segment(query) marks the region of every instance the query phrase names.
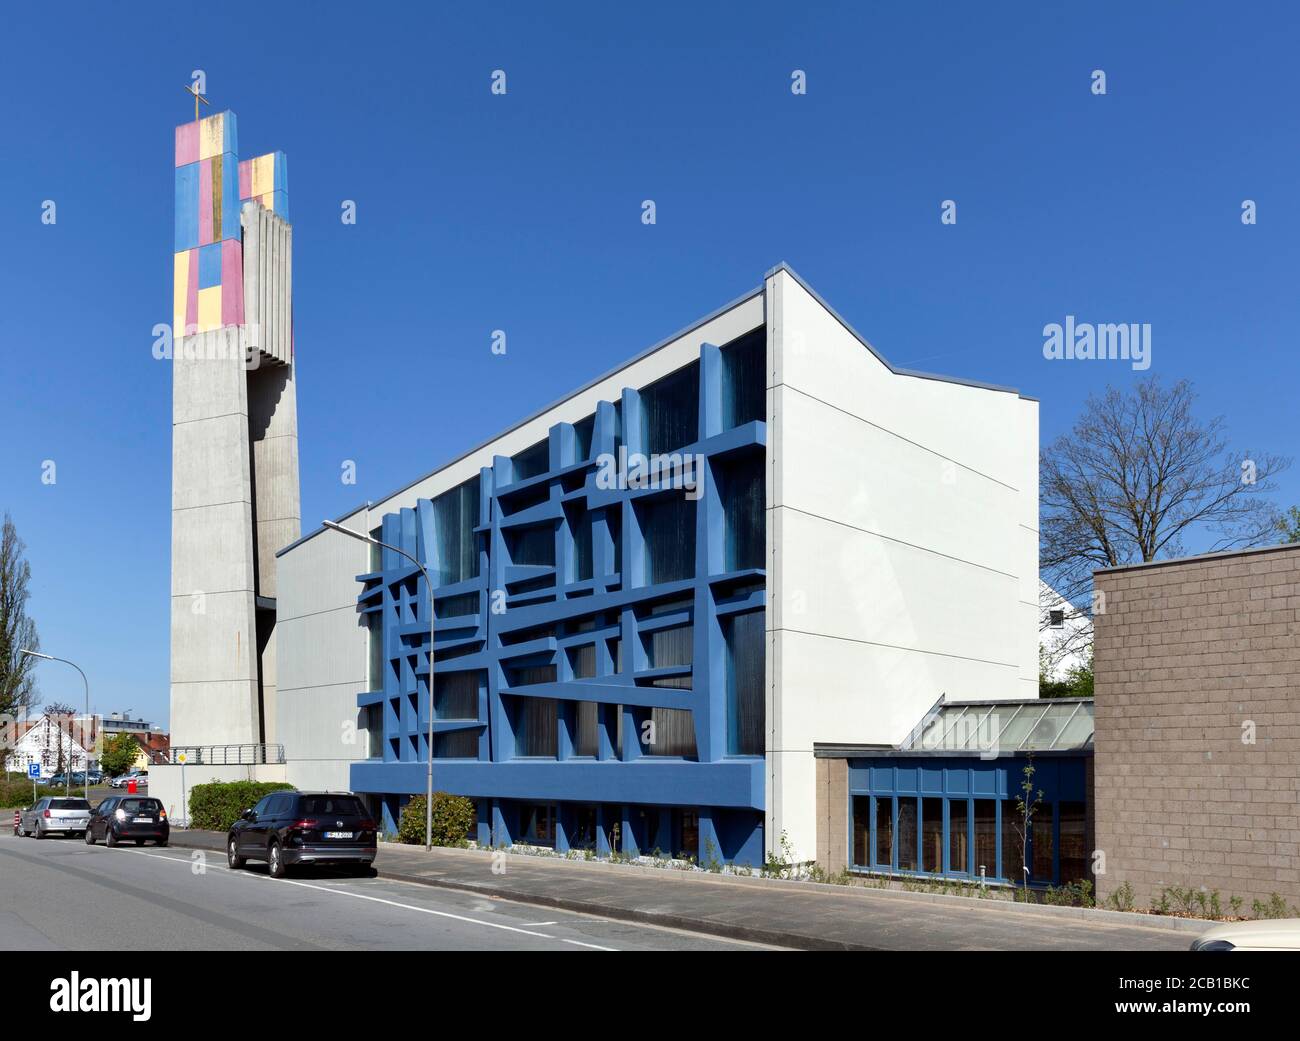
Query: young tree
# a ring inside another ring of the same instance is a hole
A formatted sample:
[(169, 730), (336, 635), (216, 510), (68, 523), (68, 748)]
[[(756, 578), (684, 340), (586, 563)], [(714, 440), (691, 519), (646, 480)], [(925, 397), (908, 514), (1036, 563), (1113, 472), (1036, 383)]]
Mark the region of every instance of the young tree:
[(1201, 552), (1264, 544), (1276, 538), (1278, 516), (1266, 497), (1274, 488), (1272, 479), (1290, 465), (1290, 460), (1273, 454), (1229, 450), (1222, 417), (1202, 421), (1193, 412), (1195, 393), (1186, 379), (1166, 388), (1155, 375), (1143, 379), (1130, 392), (1111, 387), (1101, 396), (1092, 395), (1070, 434), (1056, 438), (1040, 455), (1040, 566), (1046, 579), (1065, 599), (1078, 604), (1090, 598), (1092, 570), (1182, 555), (1188, 539), (1195, 538)]
[[(1034, 790), (1033, 777), (1035, 770), (1032, 753), (1028, 757), (1022, 771), (1023, 779), (1019, 786), (1021, 793), (1015, 801), (1016, 812), (1012, 820), (1013, 828), (1019, 841), (1019, 854), (1021, 880), (1023, 899), (1028, 900), (1028, 885), (1030, 874), (1027, 855), (1028, 849), (1028, 839), (1032, 832), (1034, 817), (1040, 807), (1043, 797), (1043, 790)], [(1003, 851), (1005, 861), (1007, 851)]]
[(1284, 513), (1279, 515), (1276, 520), (1276, 528), (1282, 543), (1295, 543), (1300, 542), (1300, 506), (1292, 506)]
[(131, 734), (123, 732), (108, 738), (103, 742), (100, 758), (100, 766), (107, 775), (116, 777), (127, 772), (134, 762), (139, 751), (139, 745)]
[[(10, 516), (6, 513), (0, 533), (0, 716), (12, 717), (37, 702), (37, 690), (34, 669), (37, 660), (19, 653), (23, 649), (39, 650), (39, 641), (34, 621), (27, 615), (28, 587), (30, 567), (24, 556), (25, 545), (19, 536)], [(6, 756), (6, 750), (0, 747), (0, 764)]]

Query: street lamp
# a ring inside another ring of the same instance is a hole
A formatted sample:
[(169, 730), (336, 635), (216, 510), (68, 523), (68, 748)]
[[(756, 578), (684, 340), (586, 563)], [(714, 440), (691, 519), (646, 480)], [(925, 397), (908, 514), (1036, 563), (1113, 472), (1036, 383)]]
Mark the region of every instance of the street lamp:
[[(87, 726), (90, 726), (90, 707), (88, 685), (88, 681), (83, 670), (73, 662), (65, 659), (27, 649), (20, 649), (20, 654), (45, 660), (55, 661), (70, 665), (78, 671), (81, 676), (85, 690), (85, 717), (87, 721)], [(89, 798), (88, 782), (89, 772), (89, 748), (87, 754), (83, 775), (85, 798)], [(67, 770), (65, 791), (70, 795), (71, 760), (70, 756)]]
[(325, 528), (342, 533), (364, 542), (389, 550), (406, 558), (416, 565), (424, 576), (430, 595), (429, 691), (428, 724), (428, 756), (426, 794), (426, 852), (431, 852), (433, 775), (435, 658), (434, 649), (435, 611), (434, 584), (425, 566), (413, 555), (395, 546), (390, 545), (367, 535), (325, 519), (322, 523)]

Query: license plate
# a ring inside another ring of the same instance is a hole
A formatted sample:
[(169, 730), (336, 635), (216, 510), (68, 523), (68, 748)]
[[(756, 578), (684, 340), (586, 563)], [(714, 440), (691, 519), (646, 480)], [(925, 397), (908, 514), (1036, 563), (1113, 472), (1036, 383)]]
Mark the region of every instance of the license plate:
[(134, 820), (135, 823), (153, 823), (153, 818), (149, 817), (135, 817)]
[(328, 831), (323, 834), (326, 839), (349, 839), (353, 837), (353, 833), (350, 831)]

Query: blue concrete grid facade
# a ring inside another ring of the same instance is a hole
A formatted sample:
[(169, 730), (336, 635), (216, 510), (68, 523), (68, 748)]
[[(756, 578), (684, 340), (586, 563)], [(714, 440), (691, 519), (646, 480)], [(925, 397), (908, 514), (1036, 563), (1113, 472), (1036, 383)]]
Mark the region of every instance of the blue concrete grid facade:
[[(848, 802), (849, 865), (854, 872), (924, 877), (940, 876), (973, 881), (1020, 884), (1027, 865), (1030, 886), (1043, 887), (1091, 879), (1091, 819), (1087, 809), (1089, 751), (1069, 754), (987, 759), (943, 756), (861, 758), (848, 760)], [(1023, 798), (1024, 768), (1032, 763), (1032, 796), (1042, 793), (1024, 839), (1016, 828), (1017, 798)]]
[[(578, 424), (556, 423), (544, 441), (512, 457), (498, 456), (466, 485), (383, 518), (377, 537), (416, 555), (435, 577), (434, 789), (468, 796), (477, 803), (477, 841), (497, 846), (520, 842), (636, 854), (663, 851), (752, 865), (762, 860), (764, 791), (763, 705), (765, 378), (765, 332), (761, 327), (727, 346), (703, 345), (696, 361), (645, 388), (627, 388)], [(425, 792), (429, 717), (429, 592), (418, 569), (394, 552), (376, 551), (357, 602), (361, 620), (371, 631), (372, 687), (357, 697), (372, 726), (370, 757), (351, 766), (351, 787), (379, 801), (385, 828), (392, 828), (407, 798)], [(607, 463), (661, 452), (677, 453), (693, 499), (678, 488), (609, 486)], [(643, 743), (650, 722), (673, 733), (671, 755)], [(550, 704), (555, 705), (553, 754), (522, 754), (550, 741)]]

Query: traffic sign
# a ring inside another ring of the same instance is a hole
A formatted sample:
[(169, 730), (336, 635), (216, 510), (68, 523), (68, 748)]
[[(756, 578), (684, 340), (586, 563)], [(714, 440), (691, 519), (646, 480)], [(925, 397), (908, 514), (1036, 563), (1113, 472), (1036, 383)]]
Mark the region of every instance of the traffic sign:
[(187, 762), (187, 753), (182, 751), (177, 753), (176, 758), (176, 762), (183, 765)]
[(34, 763), (29, 763), (27, 773), (29, 778), (36, 780), (40, 778), (41, 770), (40, 764), (33, 762)]

